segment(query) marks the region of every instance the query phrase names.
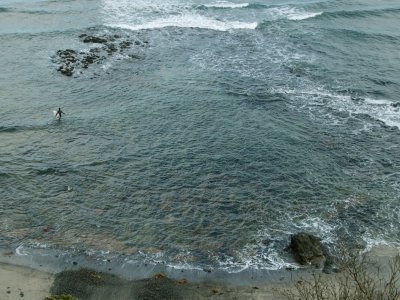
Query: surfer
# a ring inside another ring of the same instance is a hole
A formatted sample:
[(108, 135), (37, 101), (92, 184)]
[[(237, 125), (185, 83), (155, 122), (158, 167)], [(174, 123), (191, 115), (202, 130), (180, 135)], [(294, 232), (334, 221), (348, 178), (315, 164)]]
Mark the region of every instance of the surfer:
[(66, 114), (60, 109), (62, 108), (59, 108), (55, 115), (57, 118), (57, 115), (59, 120), (60, 120), (62, 115), (62, 114)]

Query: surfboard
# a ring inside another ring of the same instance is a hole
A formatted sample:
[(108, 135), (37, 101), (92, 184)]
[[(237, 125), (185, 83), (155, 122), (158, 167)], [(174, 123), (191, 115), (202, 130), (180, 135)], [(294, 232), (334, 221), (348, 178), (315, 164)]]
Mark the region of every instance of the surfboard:
[(55, 118), (60, 119), (60, 117), (61, 116), (57, 115), (57, 111), (53, 111), (53, 114)]

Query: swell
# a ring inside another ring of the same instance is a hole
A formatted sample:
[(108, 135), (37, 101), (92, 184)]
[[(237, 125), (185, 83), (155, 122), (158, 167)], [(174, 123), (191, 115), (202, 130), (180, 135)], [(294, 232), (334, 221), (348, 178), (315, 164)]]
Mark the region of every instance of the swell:
[(47, 15), (60, 14), (64, 14), (69, 12), (53, 12), (42, 10), (22, 10), (20, 11), (15, 11), (15, 13), (23, 14), (34, 15)]
[(13, 8), (0, 7), (0, 13), (12, 13), (19, 14), (38, 15), (60, 15), (70, 13), (76, 13), (76, 11), (62, 11), (60, 12), (56, 11), (36, 10), (20, 10)]
[(21, 126), (0, 126), (0, 133), (11, 133), (24, 130), (25, 128)]
[(108, 27), (101, 25), (98, 26), (79, 29), (74, 29), (74, 28), (62, 30), (56, 30), (49, 28), (49, 31), (27, 32), (9, 32), (1, 33), (0, 31), (0, 37), (11, 38), (11, 37), (20, 38), (25, 39), (23, 38), (31, 39), (33, 38), (42, 36), (43, 37), (56, 37), (60, 35), (61, 34), (67, 34), (76, 35), (80, 34), (84, 31), (87, 31), (95, 29), (109, 29)]
[(373, 16), (377, 16), (396, 15), (400, 14), (400, 8), (383, 8), (385, 9), (363, 10), (341, 11), (325, 12), (319, 16), (317, 18), (324, 19), (348, 18), (364, 18)]
[(0, 126), (0, 134), (3, 133), (15, 133), (23, 131), (42, 130), (46, 129), (49, 127), (47, 123), (46, 125), (28, 126)]
[(365, 40), (369, 39), (379, 41), (384, 41), (393, 42), (397, 43), (400, 42), (400, 36), (395, 36), (387, 34), (379, 33), (370, 33), (353, 29), (336, 29), (330, 28), (332, 29), (325, 29), (328, 31), (336, 35), (342, 35), (347, 37), (351, 37), (355, 39), (361, 39)]
[(12, 12), (10, 11), (12, 10), (8, 8), (0, 7), (0, 13)]

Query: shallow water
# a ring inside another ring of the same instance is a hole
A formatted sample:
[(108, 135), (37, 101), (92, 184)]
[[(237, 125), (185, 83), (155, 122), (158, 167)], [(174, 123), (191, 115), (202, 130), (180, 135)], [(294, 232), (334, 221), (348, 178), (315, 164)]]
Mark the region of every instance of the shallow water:
[[(304, 230), (320, 236), (333, 252), (336, 243), (344, 241), (363, 248), (378, 244), (398, 245), (399, 241), (399, 187), (400, 67), (399, 45), (400, 5), (394, 1), (297, 1), (219, 2), (212, 1), (86, 1), (3, 1), (0, 7), (0, 47), (2, 51), (0, 81), (0, 245), (31, 251), (42, 248), (75, 254), (86, 253), (96, 258), (121, 257), (134, 261), (162, 263), (181, 268), (213, 268), (234, 271), (246, 269), (278, 269), (293, 264), (293, 259), (284, 250), (292, 233)], [(74, 71), (71, 77), (62, 76), (54, 59), (58, 50), (72, 49), (84, 53), (97, 46), (81, 42), (80, 34), (116, 36), (138, 42), (130, 48), (108, 56), (102, 61)], [(52, 111), (60, 106), (66, 114), (60, 122), (53, 119)]]

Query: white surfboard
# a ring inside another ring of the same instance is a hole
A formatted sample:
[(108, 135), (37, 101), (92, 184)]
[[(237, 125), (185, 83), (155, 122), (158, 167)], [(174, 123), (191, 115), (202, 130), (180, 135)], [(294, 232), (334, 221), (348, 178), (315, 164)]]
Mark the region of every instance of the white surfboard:
[(54, 118), (55, 117), (58, 119), (60, 119), (60, 117), (61, 116), (57, 115), (57, 111), (53, 111)]

